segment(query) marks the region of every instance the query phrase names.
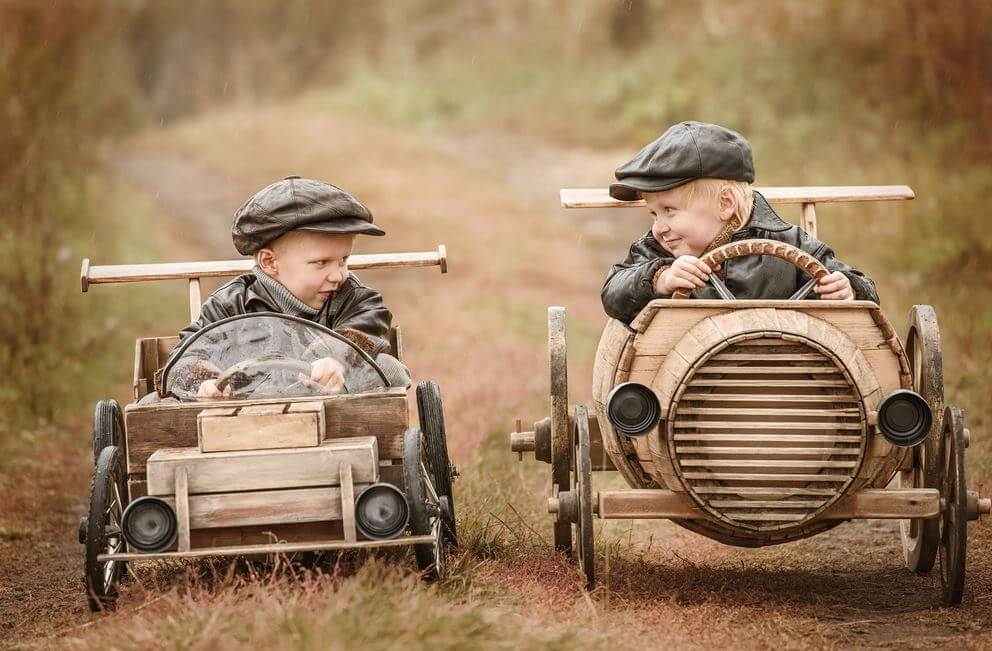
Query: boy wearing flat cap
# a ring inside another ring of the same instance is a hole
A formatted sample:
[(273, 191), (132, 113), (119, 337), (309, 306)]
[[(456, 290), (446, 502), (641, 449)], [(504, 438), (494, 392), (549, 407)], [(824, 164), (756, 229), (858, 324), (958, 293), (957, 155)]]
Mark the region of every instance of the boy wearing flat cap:
[[(252, 272), (238, 277), (218, 289), (202, 304), (200, 317), (180, 332), (180, 342), (207, 325), (228, 317), (252, 312), (278, 312), (314, 321), (348, 337), (379, 362), (387, 349), (391, 315), (378, 292), (364, 285), (347, 268), (356, 234), (383, 236), (385, 232), (374, 225), (371, 211), (351, 194), (335, 186), (319, 181), (291, 176), (264, 188), (248, 199), (234, 214), (232, 232), (235, 247), (241, 255), (254, 255), (255, 263)], [(310, 380), (325, 386), (339, 385), (343, 376), (341, 364), (334, 359), (324, 358), (312, 363)], [(222, 397), (215, 380), (208, 379), (199, 384), (199, 396)], [(403, 367), (400, 374), (409, 384), (409, 372)], [(396, 359), (390, 358), (392, 365), (402, 367)]]
[(830, 300), (879, 300), (872, 279), (835, 258), (833, 250), (798, 227), (784, 222), (773, 210), (765, 198), (751, 188), (755, 175), (750, 145), (740, 134), (717, 125), (690, 121), (675, 125), (616, 171), (617, 182), (610, 186), (610, 196), (627, 202), (643, 198), (654, 221), (651, 230), (631, 245), (627, 259), (612, 267), (601, 293), (606, 314), (629, 324), (651, 299), (668, 297), (678, 289), (689, 289), (693, 298), (721, 298), (715, 288), (707, 283), (711, 273), (719, 272), (731, 293), (739, 299), (784, 299), (793, 295), (806, 281), (803, 273), (787, 262), (771, 256), (752, 256), (733, 259), (712, 270), (698, 257), (729, 242), (755, 238), (774, 240), (790, 244), (817, 258), (831, 273), (819, 281), (811, 298)]

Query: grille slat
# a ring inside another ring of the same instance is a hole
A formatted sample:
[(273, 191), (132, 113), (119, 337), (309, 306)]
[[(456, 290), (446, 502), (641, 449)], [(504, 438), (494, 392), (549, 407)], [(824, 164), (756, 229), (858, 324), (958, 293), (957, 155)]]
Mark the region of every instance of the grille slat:
[(738, 527), (763, 530), (800, 526), (835, 501), (857, 473), (864, 459), (865, 420), (858, 392), (841, 364), (815, 344), (769, 336), (733, 343), (695, 366), (684, 382), (683, 391), (671, 405), (668, 430), (673, 461), (689, 492), (710, 512)]

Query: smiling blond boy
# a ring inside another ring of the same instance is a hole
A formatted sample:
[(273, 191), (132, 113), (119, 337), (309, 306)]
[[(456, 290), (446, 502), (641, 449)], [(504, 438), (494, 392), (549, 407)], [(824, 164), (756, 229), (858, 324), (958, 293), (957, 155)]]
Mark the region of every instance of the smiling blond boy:
[(668, 298), (676, 289), (689, 289), (693, 298), (720, 298), (715, 288), (707, 283), (711, 273), (721, 274), (728, 289), (739, 299), (784, 299), (793, 295), (808, 279), (790, 263), (771, 256), (750, 256), (729, 260), (720, 268), (712, 269), (698, 258), (727, 242), (756, 238), (776, 240), (795, 246), (819, 260), (831, 273), (818, 282), (811, 297), (826, 300), (878, 300), (873, 280), (837, 259), (829, 246), (808, 235), (804, 230), (781, 220), (762, 195), (753, 189), (754, 169), (750, 144), (740, 134), (717, 125), (691, 121), (674, 125), (655, 141), (643, 148), (633, 159), (616, 170), (617, 182), (610, 186), (610, 195), (629, 202), (643, 197), (653, 221), (651, 230), (632, 244), (625, 260), (613, 266), (602, 289), (603, 306), (608, 315), (628, 324), (652, 298)]

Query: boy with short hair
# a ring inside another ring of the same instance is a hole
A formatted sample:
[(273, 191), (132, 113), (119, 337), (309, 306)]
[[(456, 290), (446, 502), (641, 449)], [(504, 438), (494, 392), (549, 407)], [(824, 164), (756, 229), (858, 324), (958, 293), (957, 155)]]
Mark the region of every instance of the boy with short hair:
[[(209, 324), (236, 315), (258, 312), (276, 312), (311, 320), (338, 332), (354, 342), (374, 359), (390, 366), (389, 376), (409, 383), (409, 372), (395, 359), (385, 354), (389, 348), (388, 335), (392, 317), (378, 292), (362, 284), (346, 267), (357, 234), (383, 236), (385, 232), (374, 225), (371, 211), (354, 196), (334, 185), (291, 175), (264, 188), (248, 199), (234, 214), (232, 232), (235, 248), (243, 255), (253, 255), (256, 263), (251, 273), (237, 277), (214, 292), (202, 305), (200, 317), (180, 332), (180, 343)], [(321, 358), (312, 363), (310, 380), (326, 387), (341, 386), (344, 369), (334, 358)], [(199, 384), (198, 394), (202, 397), (221, 397), (228, 394), (218, 391), (215, 379), (206, 379)]]
[(835, 258), (832, 248), (778, 217), (761, 193), (753, 191), (754, 169), (750, 145), (740, 134), (716, 125), (691, 121), (674, 125), (655, 141), (642, 149), (633, 159), (616, 170), (617, 182), (610, 186), (610, 195), (627, 202), (643, 197), (654, 220), (651, 230), (631, 245), (627, 259), (611, 268), (601, 294), (606, 314), (629, 324), (651, 299), (668, 297), (678, 289), (689, 289), (694, 298), (720, 298), (715, 288), (707, 284), (710, 274), (717, 272), (738, 299), (786, 299), (795, 293), (807, 280), (803, 273), (787, 262), (771, 256), (748, 256), (730, 260), (713, 270), (699, 259), (704, 254), (729, 242), (755, 238), (776, 240), (796, 247), (818, 259), (831, 273), (816, 283), (814, 299), (879, 301), (872, 279)]

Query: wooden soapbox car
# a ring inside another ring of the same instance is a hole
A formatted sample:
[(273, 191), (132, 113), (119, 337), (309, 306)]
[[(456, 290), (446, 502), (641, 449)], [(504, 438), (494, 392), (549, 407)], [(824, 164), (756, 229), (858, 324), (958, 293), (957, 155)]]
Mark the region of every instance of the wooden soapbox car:
[[(511, 449), (551, 464), (552, 486), (547, 506), (554, 519), (554, 543), (559, 550), (572, 554), (574, 536), (579, 566), (590, 586), (594, 581), (593, 519), (669, 519), (688, 529), (726, 544), (755, 547), (803, 539), (855, 518), (900, 519), (906, 566), (917, 573), (929, 572), (939, 554), (943, 601), (960, 603), (964, 579), (967, 522), (989, 512), (991, 502), (966, 488), (964, 455), (970, 436), (961, 410), (944, 402), (940, 339), (934, 309), (922, 304), (911, 309), (907, 338), (902, 342), (877, 304), (867, 301), (775, 300), (735, 300), (715, 274), (710, 277), (723, 300), (652, 300), (629, 325), (609, 319), (595, 357), (591, 405), (568, 404), (564, 309), (549, 308), (550, 416), (534, 424), (533, 431), (511, 433)], [(914, 193), (906, 186), (884, 187), (758, 188), (770, 202), (801, 204), (804, 230), (816, 236), (815, 202), (909, 200)], [(745, 255), (771, 255), (787, 260), (815, 279), (828, 273), (818, 261), (795, 248), (767, 240), (744, 240), (718, 248), (701, 258), (712, 266)], [(561, 190), (565, 208), (639, 206), (644, 202), (618, 202), (602, 190)], [(632, 490), (593, 490), (592, 471), (618, 470)]]
[[(250, 399), (192, 400), (140, 400), (148, 396), (178, 340), (176, 336), (139, 339), (136, 343), (133, 380), (135, 402), (122, 409), (114, 399), (96, 404), (93, 435), (94, 469), (88, 515), (80, 519), (79, 540), (85, 547), (85, 586), (92, 610), (112, 608), (128, 562), (145, 559), (259, 555), (413, 545), (419, 569), (430, 579), (443, 574), (445, 553), (457, 544), (451, 483), (456, 473), (448, 459), (441, 396), (434, 381), (419, 382), (416, 391), (420, 427), (410, 426), (407, 389), (390, 387), (384, 374), (376, 390), (351, 390), (323, 396), (320, 386), (303, 397)], [(84, 259), (81, 279), (83, 292), (92, 284), (187, 278), (191, 321), (199, 317), (201, 277), (231, 277), (250, 271), (252, 260), (138, 265), (92, 266)], [(446, 273), (446, 255), (443, 245), (435, 252), (352, 256), (350, 269), (436, 265)], [(341, 337), (311, 322), (267, 313), (242, 318), (264, 318), (297, 327), (322, 328), (320, 336)], [(372, 370), (371, 359), (352, 343), (327, 339), (338, 346), (355, 348), (349, 353)], [(247, 360), (248, 365), (273, 364), (272, 374), (301, 360)], [(391, 355), (402, 359), (402, 342), (399, 327), (390, 331)]]

